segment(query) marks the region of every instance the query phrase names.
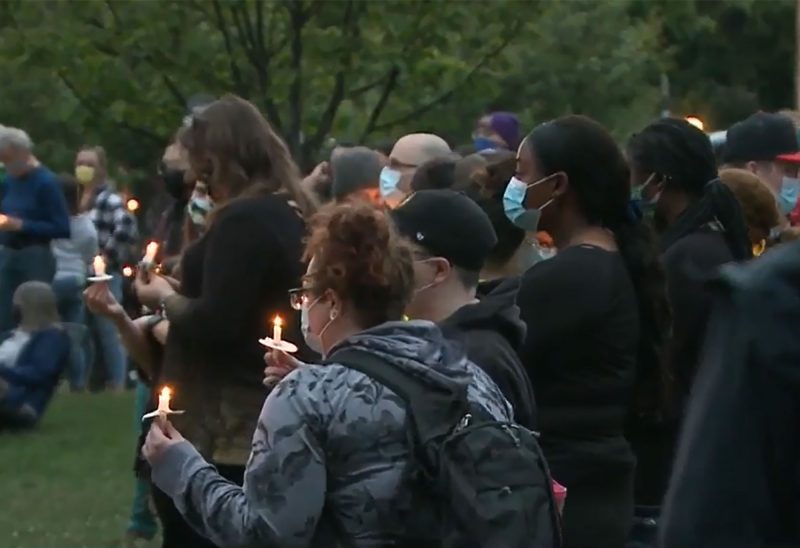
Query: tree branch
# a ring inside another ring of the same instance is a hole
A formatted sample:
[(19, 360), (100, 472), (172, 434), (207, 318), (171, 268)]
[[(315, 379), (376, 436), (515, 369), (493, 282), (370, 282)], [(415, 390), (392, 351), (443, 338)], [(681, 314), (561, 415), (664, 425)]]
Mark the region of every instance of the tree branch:
[(176, 84), (167, 74), (162, 72), (162, 79), (165, 85), (175, 99), (181, 106), (181, 107), (186, 108), (188, 104), (186, 97), (179, 89)]
[(287, 138), (291, 152), (296, 156), (300, 151), (300, 147), (302, 127), (302, 117), (303, 103), (302, 99), (303, 77), (303, 45), (302, 32), (307, 19), (305, 11), (300, 0), (288, 2), (291, 25), (291, 33), (290, 46), (292, 71), (294, 75), (289, 90), (289, 124)]
[[(505, 37), (499, 45), (488, 52), (472, 68), (462, 80), (457, 84), (428, 102), (407, 113), (385, 123), (372, 128), (373, 131), (379, 131), (391, 128), (414, 119), (447, 101), (464, 86), (465, 86), (476, 73), (483, 68), (488, 61), (496, 56), (505, 49), (517, 33), (513, 30), (505, 33)], [(520, 22), (516, 20), (515, 27), (518, 28), (522, 25)]]
[(246, 55), (257, 76), (262, 103), (270, 121), (280, 133), (282, 129), (282, 122), (277, 107), (270, 96), (270, 80), (268, 70), (271, 58), (264, 48), (258, 44), (258, 31), (252, 27), (252, 23), (246, 8), (243, 4), (234, 4), (229, 7), (239, 40)]
[(376, 123), (385, 107), (391, 94), (396, 87), (400, 74), (400, 70), (398, 66), (394, 65), (387, 75), (385, 84), (382, 92), (370, 115), (359, 140), (362, 142), (376, 129)]
[[(316, 131), (303, 148), (306, 152), (314, 150), (320, 146), (325, 136), (329, 133), (338, 110), (345, 96), (345, 77), (351, 66), (353, 53), (356, 44), (351, 43), (343, 50), (340, 67), (334, 78), (334, 86), (327, 105), (320, 118)], [(345, 38), (354, 39), (358, 33), (357, 21), (358, 17), (355, 11), (355, 5), (353, 0), (349, 0), (345, 8), (342, 24), (342, 33)]]
[(227, 29), (227, 23), (224, 17), (218, 0), (212, 0), (216, 21), (217, 27), (223, 37), (224, 43), (228, 58), (230, 70), (235, 89), (240, 96), (248, 96), (247, 90), (234, 54), (233, 47), (230, 36)]
[(59, 70), (57, 73), (61, 81), (69, 90), (82, 107), (96, 117), (101, 119), (105, 119), (118, 126), (133, 133), (150, 140), (160, 145), (166, 140), (162, 137), (147, 129), (133, 125), (123, 120), (119, 120), (107, 117), (103, 110), (95, 105), (86, 97), (79, 93), (77, 89), (74, 85), (68, 78), (63, 70)]

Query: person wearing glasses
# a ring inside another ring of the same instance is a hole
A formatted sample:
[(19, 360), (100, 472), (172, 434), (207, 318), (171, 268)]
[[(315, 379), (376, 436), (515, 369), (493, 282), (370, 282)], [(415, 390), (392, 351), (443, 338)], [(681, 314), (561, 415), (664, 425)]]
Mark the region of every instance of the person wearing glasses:
[[(315, 218), (305, 257), (311, 259), (301, 288), (291, 292), (292, 305), (301, 310), (301, 324), (306, 344), (334, 362), (327, 365), (302, 364), (277, 384), (265, 401), (255, 432), (243, 488), (226, 480), (170, 422), (153, 423), (143, 453), (152, 466), (154, 483), (171, 497), (190, 524), (220, 546), (408, 546), (408, 530), (437, 532), (436, 513), (403, 474), (409, 459), (405, 404), (391, 391), (358, 371), (337, 363), (333, 350), (359, 350), (386, 362), (386, 367), (408, 369), (432, 384), (443, 375), (468, 386), (467, 398), (497, 419), (509, 420), (513, 412), (497, 387), (479, 367), (466, 359), (460, 347), (449, 345), (434, 322), (400, 320), (414, 290), (413, 254), (382, 211), (369, 204), (358, 201), (331, 207)], [(422, 521), (420, 530), (411, 526), (412, 518)]]

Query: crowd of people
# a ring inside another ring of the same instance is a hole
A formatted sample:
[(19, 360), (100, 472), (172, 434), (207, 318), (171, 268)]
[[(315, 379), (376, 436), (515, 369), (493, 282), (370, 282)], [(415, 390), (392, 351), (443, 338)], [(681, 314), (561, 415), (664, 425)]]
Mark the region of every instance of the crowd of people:
[[(0, 428), (30, 428), (38, 422), (63, 375), (72, 390), (85, 390), (92, 370), (103, 363), (108, 389), (121, 390), (132, 368), (136, 381), (137, 489), (128, 532), (131, 537), (152, 538), (160, 526), (164, 546), (563, 546), (567, 548), (787, 546), (800, 543), (797, 521), (796, 371), (800, 254), (793, 225), (800, 221), (800, 140), (790, 116), (759, 112), (729, 128), (720, 151), (701, 130), (681, 119), (658, 119), (619, 145), (603, 126), (584, 116), (566, 116), (539, 124), (524, 134), (514, 113), (494, 112), (478, 119), (470, 146), (456, 152), (445, 139), (430, 133), (408, 134), (385, 146), (341, 145), (304, 178), (283, 141), (253, 104), (233, 95), (194, 109), (166, 148), (157, 173), (172, 200), (142, 240), (136, 219), (109, 180), (104, 149), (84, 146), (76, 156), (74, 176), (55, 175), (38, 161), (25, 131), (0, 126), (0, 158), (7, 173), (0, 189), (0, 354)], [(160, 244), (154, 265), (140, 263), (131, 276), (136, 306), (126, 306), (123, 267), (136, 264), (147, 239)], [(165, 386), (172, 391), (171, 407), (184, 413), (141, 423)], [(277, 339), (296, 344), (296, 353), (262, 344), (281, 326)], [(98, 255), (110, 278), (89, 283)], [(470, 468), (469, 481), (452, 470)]]

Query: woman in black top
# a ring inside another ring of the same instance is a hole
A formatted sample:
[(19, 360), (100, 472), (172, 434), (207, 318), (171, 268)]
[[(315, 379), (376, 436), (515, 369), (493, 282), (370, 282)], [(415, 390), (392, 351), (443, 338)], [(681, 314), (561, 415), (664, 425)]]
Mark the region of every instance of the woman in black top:
[(507, 187), (504, 204), (508, 217), (526, 231), (546, 230), (553, 238), (559, 254), (534, 266), (524, 274), (518, 300), (529, 332), (520, 355), (532, 380), (538, 406), (541, 443), (555, 479), (568, 488), (564, 517), (565, 547), (622, 548), (631, 523), (633, 508), (633, 476), (635, 459), (623, 432), (625, 420), (633, 390), (639, 342), (640, 317), (652, 316), (651, 297), (644, 297), (645, 280), (658, 269), (654, 250), (651, 254), (648, 239), (629, 212), (629, 172), (621, 152), (607, 131), (589, 118), (570, 115), (536, 127), (519, 148), (516, 174)]
[[(187, 411), (175, 418), (176, 426), (225, 477), (240, 484), (250, 451), (251, 439), (266, 392), (263, 386), (264, 351), (257, 341), (267, 333), (273, 317), (280, 314), (285, 323), (285, 338), (300, 342), (299, 320), (285, 301), (286, 291), (299, 285), (304, 269), (301, 259), (305, 229), (303, 217), (311, 212), (312, 204), (299, 188), (299, 174), (285, 145), (254, 106), (239, 97), (225, 96), (194, 116), (191, 126), (181, 134), (182, 145), (188, 150), (192, 172), (205, 181), (217, 206), (210, 216), (206, 233), (185, 250), (181, 262), (182, 283), (177, 291), (161, 276), (137, 276), (136, 289), (141, 303), (154, 310), (162, 308), (169, 327), (164, 353), (163, 370), (157, 386), (169, 385), (174, 391), (173, 408)], [(168, 498), (156, 490), (155, 497), (164, 529), (164, 546), (212, 546), (187, 527)]]
[(718, 178), (715, 156), (709, 139), (702, 131), (681, 119), (662, 119), (650, 125), (629, 140), (627, 148), (634, 194), (640, 197), (641, 209), (652, 221), (660, 237), (660, 244), (672, 319), (671, 336), (666, 346), (666, 362), (669, 380), (668, 399), (656, 422), (640, 414), (630, 422), (628, 433), (637, 453), (637, 504), (659, 505), (664, 495), (670, 474), (679, 421), (694, 378), (710, 312), (712, 297), (707, 285), (722, 264), (751, 257), (752, 249), (742, 211), (734, 194)]

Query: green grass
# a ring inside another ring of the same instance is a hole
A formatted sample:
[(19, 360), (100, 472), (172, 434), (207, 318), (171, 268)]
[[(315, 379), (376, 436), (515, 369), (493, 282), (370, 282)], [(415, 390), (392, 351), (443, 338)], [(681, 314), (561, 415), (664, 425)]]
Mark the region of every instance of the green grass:
[(51, 404), (41, 425), (36, 431), (23, 434), (0, 434), (0, 546), (4, 548), (29, 548), (72, 547), (103, 548), (120, 546), (128, 520), (134, 486), (132, 469), (134, 440), (133, 394), (77, 394), (59, 393)]

